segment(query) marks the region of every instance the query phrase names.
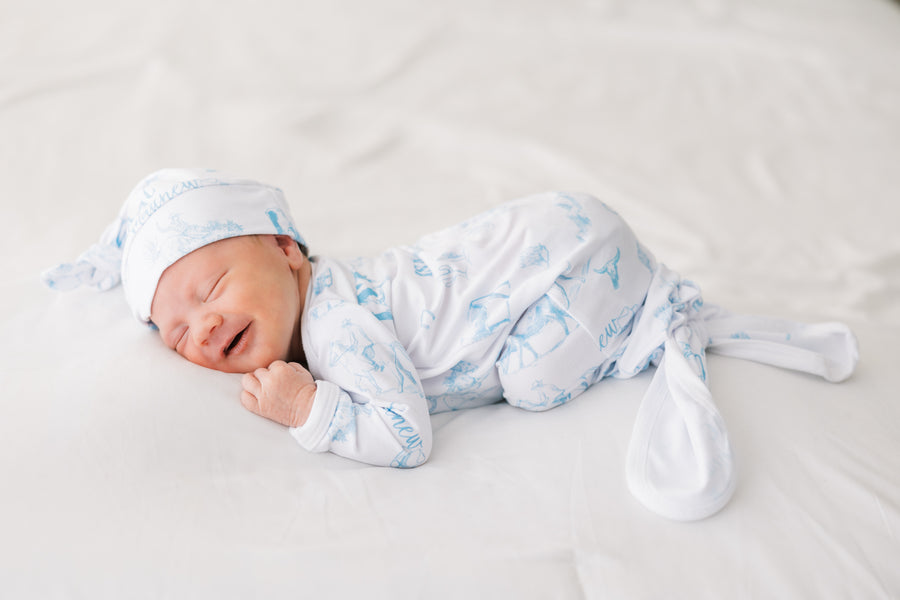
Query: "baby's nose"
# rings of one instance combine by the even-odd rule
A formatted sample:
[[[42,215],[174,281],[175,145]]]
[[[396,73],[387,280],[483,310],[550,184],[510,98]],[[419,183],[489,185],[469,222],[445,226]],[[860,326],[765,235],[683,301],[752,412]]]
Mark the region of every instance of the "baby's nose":
[[[204,346],[208,344],[214,333],[217,328],[222,325],[223,319],[220,314],[210,312],[199,316],[197,325],[192,328],[195,336],[195,343],[199,346]]]

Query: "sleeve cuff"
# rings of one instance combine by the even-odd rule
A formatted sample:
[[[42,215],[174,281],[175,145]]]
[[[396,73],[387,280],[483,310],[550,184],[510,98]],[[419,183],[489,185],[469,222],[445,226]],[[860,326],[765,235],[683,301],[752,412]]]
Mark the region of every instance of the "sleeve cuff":
[[[336,385],[330,382],[316,380],[317,388],[311,412],[305,424],[299,427],[289,428],[290,433],[299,444],[308,451],[325,451],[328,447],[318,448],[329,428],[338,404],[342,390]]]

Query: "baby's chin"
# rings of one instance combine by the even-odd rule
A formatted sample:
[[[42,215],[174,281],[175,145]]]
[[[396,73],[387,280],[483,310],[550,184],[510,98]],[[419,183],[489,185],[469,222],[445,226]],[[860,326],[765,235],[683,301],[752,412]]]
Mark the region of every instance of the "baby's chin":
[[[215,364],[209,364],[197,361],[184,357],[188,361],[208,369],[226,373],[236,373],[240,374],[249,373],[261,368],[268,368],[271,364],[277,360],[285,360],[287,359],[277,357],[271,358],[265,356],[263,357],[248,357],[244,360],[238,361],[226,361]]]

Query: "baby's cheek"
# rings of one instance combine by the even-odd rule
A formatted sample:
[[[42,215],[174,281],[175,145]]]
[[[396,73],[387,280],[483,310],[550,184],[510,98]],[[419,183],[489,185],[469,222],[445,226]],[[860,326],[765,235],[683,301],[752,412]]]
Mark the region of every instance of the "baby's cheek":
[[[241,366],[240,372],[252,372],[259,368],[268,368],[274,361],[282,359],[279,353],[262,347],[259,351],[252,353]]]

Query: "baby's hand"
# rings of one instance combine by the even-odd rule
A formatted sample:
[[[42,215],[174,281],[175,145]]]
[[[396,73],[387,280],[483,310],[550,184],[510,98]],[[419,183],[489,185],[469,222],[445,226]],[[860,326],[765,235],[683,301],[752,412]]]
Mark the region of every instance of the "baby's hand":
[[[242,379],[243,390],[241,394],[241,401],[244,407],[256,414],[290,427],[298,427],[305,423],[311,411],[316,392],[316,384],[310,373],[298,363],[286,363],[280,360],[274,362],[267,368],[261,368],[251,373],[245,374]]]

